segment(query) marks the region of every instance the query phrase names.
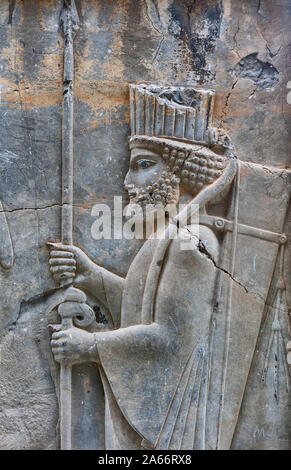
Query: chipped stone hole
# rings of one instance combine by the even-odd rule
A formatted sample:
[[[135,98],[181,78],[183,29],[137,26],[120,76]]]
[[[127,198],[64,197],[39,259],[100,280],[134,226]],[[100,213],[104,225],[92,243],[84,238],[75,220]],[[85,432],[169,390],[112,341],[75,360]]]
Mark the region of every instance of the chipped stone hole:
[[[152,95],[156,96],[161,99],[166,101],[169,104],[177,104],[183,107],[191,107],[195,108],[201,104],[201,99],[199,94],[196,90],[188,88],[167,88],[167,89],[156,86],[151,86],[148,90]]]
[[[200,105],[202,100],[198,97],[198,93],[191,89],[186,89],[182,91],[180,90],[174,90],[161,93],[159,95],[160,98],[168,100],[170,103],[173,102],[185,106],[185,104],[190,107],[194,107],[194,108]]]
[[[108,321],[106,317],[103,312],[102,312],[100,307],[98,305],[94,305],[92,308],[95,314],[95,318],[97,323],[101,323],[106,324],[108,323]]]
[[[73,90],[72,89],[73,85],[72,80],[64,80],[63,85],[64,88],[63,95],[69,94],[67,93]]]
[[[243,57],[236,65],[233,70],[235,75],[240,78],[247,78],[253,81],[253,83],[263,89],[275,87],[279,81],[279,73],[277,69],[269,62],[265,62],[261,61],[258,57],[258,53],[256,52]]]

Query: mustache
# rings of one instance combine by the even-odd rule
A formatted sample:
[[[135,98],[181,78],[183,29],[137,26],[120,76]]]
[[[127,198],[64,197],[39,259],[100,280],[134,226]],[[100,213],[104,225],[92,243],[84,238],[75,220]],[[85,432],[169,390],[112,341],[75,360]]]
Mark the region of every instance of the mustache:
[[[128,193],[130,197],[136,197],[141,191],[142,190],[132,184],[128,184],[130,185],[126,185],[125,188]]]
[[[131,203],[135,203],[143,205],[146,204],[153,204],[154,202],[152,199],[152,192],[147,191],[147,189],[137,187],[132,184],[125,187],[126,191],[127,190],[129,197]]]
[[[130,198],[134,198],[138,196],[140,194],[144,194],[146,191],[143,189],[138,187],[133,184],[129,184],[125,186],[125,190],[127,191]]]

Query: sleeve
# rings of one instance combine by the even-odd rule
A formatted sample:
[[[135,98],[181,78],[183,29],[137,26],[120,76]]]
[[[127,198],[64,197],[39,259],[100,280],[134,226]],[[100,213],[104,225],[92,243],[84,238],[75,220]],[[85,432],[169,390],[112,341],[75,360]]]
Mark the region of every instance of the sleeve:
[[[102,333],[95,333],[96,343],[100,362],[109,383],[118,405],[126,419],[134,430],[153,447],[158,438],[160,431],[165,419],[182,367],[177,346],[177,338],[167,328],[156,323],[149,325],[138,325]]]
[[[91,274],[85,284],[81,286],[84,290],[88,292],[100,301],[111,317],[113,328],[118,328],[120,324],[121,305],[124,286],[125,279],[117,275],[94,263],[92,264]]]

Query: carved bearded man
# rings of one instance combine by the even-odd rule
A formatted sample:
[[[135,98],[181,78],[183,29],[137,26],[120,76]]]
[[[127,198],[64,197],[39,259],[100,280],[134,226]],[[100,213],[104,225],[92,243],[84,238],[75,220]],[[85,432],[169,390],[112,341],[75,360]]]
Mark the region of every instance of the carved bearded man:
[[[226,317],[230,306],[230,290],[225,293],[223,301],[219,298],[224,272],[217,267],[221,261],[222,242],[219,230],[219,219],[208,215],[205,209],[223,198],[235,183],[238,165],[228,138],[219,136],[211,126],[213,92],[179,88],[162,88],[146,85],[130,85],[132,135],[129,142],[131,152],[129,169],[124,183],[131,201],[145,207],[159,208],[183,202],[185,206],[176,217],[169,217],[164,237],[149,236],[133,261],[125,279],[95,264],[79,247],[53,244],[50,260],[50,268],[56,280],[73,279],[73,285],[98,298],[112,319],[113,330],[90,332],[74,327],[68,330],[53,333],[51,344],[56,362],[73,364],[93,362],[97,364],[102,380],[105,397],[105,449],[186,449],[229,448],[234,429],[226,420],[232,419],[227,409],[223,409],[225,398],[223,394],[227,390],[225,336],[214,338],[213,333],[219,304],[223,303]],[[200,224],[190,222],[189,216],[199,205]],[[229,442],[218,443],[224,428]],[[245,386],[244,378],[238,377],[236,387]],[[221,367],[215,370],[215,361],[220,354]],[[226,256],[232,261],[233,244]],[[235,217],[235,204],[230,204],[230,211]],[[221,346],[212,353],[216,342]],[[239,404],[235,403],[235,409],[238,414]]]

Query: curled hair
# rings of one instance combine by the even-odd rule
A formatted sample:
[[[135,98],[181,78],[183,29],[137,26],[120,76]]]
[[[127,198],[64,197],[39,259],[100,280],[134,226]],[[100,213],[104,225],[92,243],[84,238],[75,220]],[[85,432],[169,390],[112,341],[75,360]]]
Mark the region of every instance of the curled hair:
[[[208,147],[191,144],[175,140],[143,136],[135,136],[130,139],[129,144],[131,149],[139,146],[143,146],[161,155],[164,160],[167,164],[170,171],[179,179],[181,183],[191,194],[196,195],[201,191],[203,187],[210,185],[220,177],[228,162],[228,157],[215,153]]]

